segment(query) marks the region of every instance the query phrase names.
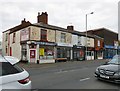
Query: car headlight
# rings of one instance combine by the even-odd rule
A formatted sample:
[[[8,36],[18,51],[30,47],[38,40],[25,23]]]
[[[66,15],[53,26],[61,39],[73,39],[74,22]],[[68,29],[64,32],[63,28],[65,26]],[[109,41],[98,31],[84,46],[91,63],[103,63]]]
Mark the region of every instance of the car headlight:
[[[117,72],[113,75],[117,76],[120,76],[120,70],[119,72]]]
[[[96,72],[98,72],[98,68],[96,68]]]

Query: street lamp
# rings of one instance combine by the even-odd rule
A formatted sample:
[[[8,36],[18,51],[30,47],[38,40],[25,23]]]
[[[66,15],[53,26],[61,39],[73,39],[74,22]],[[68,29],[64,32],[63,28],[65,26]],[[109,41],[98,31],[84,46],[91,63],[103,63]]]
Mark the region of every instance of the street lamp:
[[[91,14],[94,14],[94,12],[93,12],[86,14],[86,61],[87,59],[87,16]]]

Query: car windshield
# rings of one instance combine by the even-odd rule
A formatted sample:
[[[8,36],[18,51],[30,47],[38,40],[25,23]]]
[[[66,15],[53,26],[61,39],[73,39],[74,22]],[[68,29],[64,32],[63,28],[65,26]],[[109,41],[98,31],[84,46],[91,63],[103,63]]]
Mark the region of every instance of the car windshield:
[[[120,64],[120,55],[117,55],[113,57],[108,63],[109,64],[118,64],[116,65]]]

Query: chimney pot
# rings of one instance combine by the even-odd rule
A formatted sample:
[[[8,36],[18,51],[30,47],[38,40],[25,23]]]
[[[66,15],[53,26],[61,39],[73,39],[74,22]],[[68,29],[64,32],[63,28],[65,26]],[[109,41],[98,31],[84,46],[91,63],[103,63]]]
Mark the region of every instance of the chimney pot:
[[[40,15],[40,12],[38,12],[38,15]]]
[[[22,24],[26,23],[26,19],[25,18],[21,21],[21,25]]]

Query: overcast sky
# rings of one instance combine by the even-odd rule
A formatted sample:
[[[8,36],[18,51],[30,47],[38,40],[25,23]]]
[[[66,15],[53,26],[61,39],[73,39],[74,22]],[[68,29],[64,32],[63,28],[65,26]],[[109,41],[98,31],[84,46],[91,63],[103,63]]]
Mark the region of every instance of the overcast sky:
[[[69,25],[74,25],[74,29],[78,31],[85,31],[85,16],[87,13],[94,12],[94,14],[90,15],[88,15],[88,29],[94,29],[104,27],[109,29],[115,32],[118,32],[118,1],[120,0],[0,0],[0,40],[2,40],[2,32],[17,25],[21,23],[21,19],[22,21],[24,17],[26,20],[32,22],[30,23],[35,23],[37,22],[37,18],[38,12],[47,12],[48,14],[48,24],[53,25],[54,25],[65,28]]]

